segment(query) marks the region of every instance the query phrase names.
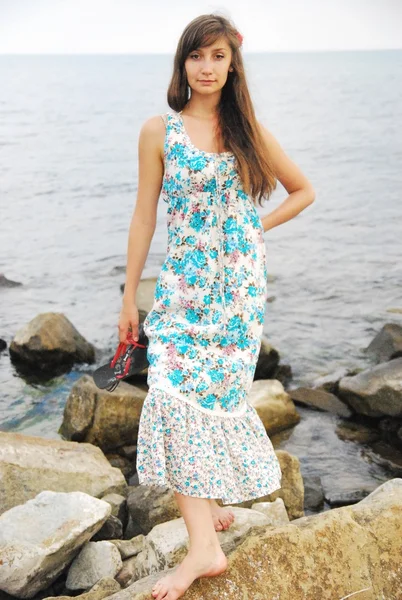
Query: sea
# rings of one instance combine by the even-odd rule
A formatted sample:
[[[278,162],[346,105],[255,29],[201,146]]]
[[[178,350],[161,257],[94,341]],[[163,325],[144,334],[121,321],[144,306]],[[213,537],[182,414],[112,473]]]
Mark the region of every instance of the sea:
[[[272,132],[284,151],[312,182],[317,199],[291,220],[264,232],[269,279],[264,334],[280,355],[280,364],[292,367],[291,388],[316,385],[374,365],[364,350],[385,324],[402,322],[402,50],[243,54],[248,85],[257,118]],[[105,356],[113,355],[118,343],[118,321],[122,297],[120,287],[124,281],[129,225],[136,201],[138,166],[138,138],[141,125],[150,117],[171,110],[167,103],[167,91],[173,68],[173,55],[0,55],[0,273],[21,286],[0,288],[0,336],[9,345],[18,330],[40,313],[61,312]],[[278,446],[299,456],[303,475],[320,475],[328,494],[377,485],[392,475],[376,462],[368,461],[360,445],[341,441],[334,433],[340,417],[301,407],[302,420]],[[72,385],[85,373],[99,365],[76,366],[71,372],[42,383],[31,383],[19,375],[10,360],[8,348],[0,354],[0,430],[60,439],[58,430]],[[167,240],[166,204],[159,200],[157,225],[142,277],[157,277],[165,257]],[[288,196],[287,191],[278,180],[277,189],[258,211],[261,217],[276,209]]]

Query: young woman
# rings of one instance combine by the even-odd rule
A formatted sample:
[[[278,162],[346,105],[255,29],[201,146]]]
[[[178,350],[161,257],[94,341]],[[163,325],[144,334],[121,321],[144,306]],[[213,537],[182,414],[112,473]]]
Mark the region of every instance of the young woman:
[[[247,400],[259,354],[265,312],[267,277],[264,232],[296,216],[316,198],[311,183],[285,153],[273,135],[256,120],[245,77],[241,52],[242,36],[227,18],[212,13],[195,18],[185,29],[178,43],[167,101],[173,111],[147,119],[141,129],[139,139],[139,179],[137,199],[129,234],[126,282],[119,324],[119,340],[126,343],[128,331],[138,340],[139,313],[135,303],[136,291],[154,232],[160,192],[167,205],[168,249],[156,286],[153,306],[143,323],[148,339],[148,392],[142,408],[137,445],[137,469],[140,485],[165,485],[173,490],[189,534],[189,552],[176,570],[160,579],[153,589],[154,599],[177,600],[197,577],[220,575],[228,565],[216,532],[231,526],[234,512],[215,503],[219,497],[224,505],[264,496],[280,488],[281,471],[273,446],[254,407]],[[277,178],[290,194],[278,208],[260,219],[255,204],[275,190]]]

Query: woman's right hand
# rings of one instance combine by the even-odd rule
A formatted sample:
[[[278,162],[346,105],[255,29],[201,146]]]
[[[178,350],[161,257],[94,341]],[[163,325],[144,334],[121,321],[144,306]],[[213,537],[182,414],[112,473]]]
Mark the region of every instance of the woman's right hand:
[[[131,303],[123,303],[119,318],[118,326],[119,334],[119,341],[129,345],[128,337],[130,333],[132,337],[137,342],[139,335],[138,330],[139,318],[138,309],[135,303],[133,302]]]

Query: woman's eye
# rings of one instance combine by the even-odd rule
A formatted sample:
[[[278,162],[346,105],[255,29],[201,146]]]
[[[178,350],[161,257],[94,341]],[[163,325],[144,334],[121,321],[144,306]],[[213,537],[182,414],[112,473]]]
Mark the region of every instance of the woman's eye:
[[[190,58],[196,58],[200,55],[196,54],[192,54],[191,56],[190,54]],[[224,55],[220,54],[219,54],[215,56],[219,58],[224,58]]]

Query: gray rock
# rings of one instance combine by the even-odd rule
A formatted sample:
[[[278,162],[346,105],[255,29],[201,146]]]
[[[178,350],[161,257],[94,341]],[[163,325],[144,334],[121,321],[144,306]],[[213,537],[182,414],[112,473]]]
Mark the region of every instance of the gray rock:
[[[127,512],[127,504],[126,499],[123,495],[117,494],[107,494],[101,499],[109,503],[112,509],[112,513],[111,514],[119,519],[123,525],[124,528],[126,526],[128,513]]]
[[[261,339],[261,345],[254,376],[255,379],[271,379],[274,373],[278,366],[280,358],[278,351],[272,346],[267,338],[263,335]]]
[[[338,397],[321,389],[315,389],[300,387],[299,388],[288,390],[288,393],[294,402],[299,402],[305,405],[313,407],[323,411],[327,411],[346,418],[351,416],[352,412],[349,407],[344,404]]]
[[[110,540],[118,549],[123,560],[124,560],[137,555],[144,549],[145,536],[141,534],[136,536],[129,540]]]
[[[110,577],[114,578],[121,569],[123,565],[119,551],[113,544],[107,541],[91,542],[90,540],[82,549],[78,555],[71,564],[68,573],[66,584],[67,589],[72,590],[86,590],[94,585],[103,577]]]
[[[43,491],[34,498],[21,505],[15,506],[0,516],[0,546],[2,550],[0,568],[0,589],[20,598],[33,598],[41,589],[46,589],[75,557],[85,543],[101,528],[111,511],[110,504],[81,492],[68,493],[48,491]]]
[[[123,534],[123,527],[121,521],[116,517],[111,514],[102,527],[93,537],[90,541],[96,541],[116,539],[121,539]]]
[[[402,326],[395,323],[389,323],[384,325],[380,332],[374,338],[366,349],[366,353],[372,356],[378,363],[388,361],[398,357],[402,357]]]
[[[99,448],[91,444],[72,442],[55,439],[50,439],[16,433],[0,432],[0,513],[33,498],[45,489],[62,492],[81,491],[98,498],[113,492],[127,494],[128,486],[121,472],[117,469],[112,468]]]
[[[137,486],[135,487],[130,487],[127,499],[127,506],[133,522],[139,526],[140,532],[146,535],[158,524],[180,517],[180,512],[172,490],[162,486]]]
[[[339,395],[346,402],[357,412],[372,417],[381,417],[386,415],[400,417],[402,416],[402,358],[397,358],[390,361],[365,370],[355,376],[342,378],[339,383]]]
[[[319,508],[323,506],[324,500],[324,492],[322,487],[321,478],[318,476],[306,476],[303,478],[304,486],[304,506],[305,510],[314,510]]]

